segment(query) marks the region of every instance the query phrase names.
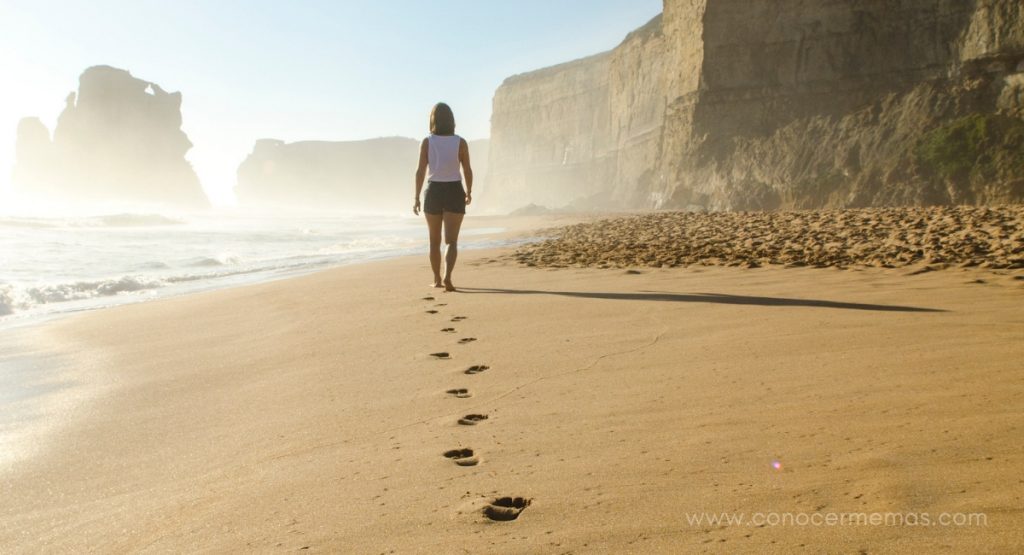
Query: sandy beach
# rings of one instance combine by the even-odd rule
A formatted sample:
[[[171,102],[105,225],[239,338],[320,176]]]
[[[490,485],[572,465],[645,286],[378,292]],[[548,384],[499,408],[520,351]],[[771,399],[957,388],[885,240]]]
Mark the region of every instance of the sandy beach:
[[[0,553],[289,551],[371,553],[775,553],[1016,552],[1024,542],[1024,418],[1021,362],[1024,357],[1024,276],[1019,269],[979,268],[985,261],[920,273],[916,267],[807,267],[602,264],[607,268],[527,266],[529,249],[462,252],[455,294],[430,289],[427,257],[410,257],[345,267],[297,278],[91,312],[46,325],[35,334],[65,355],[69,387],[96,390],[56,424],[34,456],[4,470],[0,500]],[[861,522],[854,515],[898,515],[902,524]]]

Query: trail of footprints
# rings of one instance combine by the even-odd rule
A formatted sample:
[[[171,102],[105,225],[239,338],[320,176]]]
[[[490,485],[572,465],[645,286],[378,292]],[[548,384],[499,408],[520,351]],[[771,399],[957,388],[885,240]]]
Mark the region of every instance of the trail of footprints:
[[[482,510],[483,516],[492,521],[515,521],[531,502],[530,498],[505,496],[491,499]],[[459,466],[475,466],[480,463],[480,459],[473,449],[460,447],[456,449],[451,449],[444,452],[443,456]],[[461,426],[475,426],[487,420],[488,414],[469,413],[457,419],[457,424]],[[445,392],[447,396],[458,399],[464,399],[473,396],[468,388],[452,388]],[[475,375],[491,369],[488,365],[480,364],[474,364],[463,370],[464,375]],[[437,360],[452,360],[452,355],[447,350],[430,353],[431,358]],[[477,341],[476,337],[462,337],[456,343],[463,345]],[[449,321],[454,323],[461,322],[468,318],[464,316],[453,316]],[[444,327],[440,331],[447,334],[454,334],[457,330],[453,327]],[[434,315],[440,313],[436,308],[431,308],[425,312]],[[428,301],[436,301],[434,296],[426,296],[421,300]],[[436,303],[433,307],[444,307],[448,303]]]
[[[468,414],[458,420],[459,425],[476,425],[477,423],[487,419],[489,417],[484,414]]]

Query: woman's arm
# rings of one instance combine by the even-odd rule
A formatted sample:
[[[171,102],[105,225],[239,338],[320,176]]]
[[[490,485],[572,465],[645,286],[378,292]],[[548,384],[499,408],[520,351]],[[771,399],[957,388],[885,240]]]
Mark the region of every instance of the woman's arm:
[[[415,202],[413,210],[414,214],[418,215],[420,208],[420,198],[428,164],[428,138],[424,138],[421,144],[418,166],[415,176]]]
[[[459,152],[459,160],[460,160],[465,180],[466,192],[466,205],[470,204],[472,200],[473,174],[471,166],[467,140],[461,138]]]

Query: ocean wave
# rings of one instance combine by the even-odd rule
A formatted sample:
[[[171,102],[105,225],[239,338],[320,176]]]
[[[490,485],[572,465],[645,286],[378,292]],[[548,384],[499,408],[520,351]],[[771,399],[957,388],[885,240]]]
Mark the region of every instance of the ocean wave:
[[[7,322],[51,314],[98,308],[177,294],[267,280],[328,267],[412,252],[423,247],[419,228],[409,230],[403,222],[391,222],[377,231],[347,219],[286,219],[208,218],[194,214],[183,222],[161,214],[119,213],[114,209],[101,216],[44,218],[26,214],[0,217],[0,235],[9,240],[0,256],[0,315]],[[17,229],[3,225],[43,229]]]
[[[328,260],[307,258],[293,262],[277,260],[264,264],[249,266],[228,266],[230,260],[237,264],[237,256],[226,255],[219,259],[211,258],[209,266],[223,268],[219,270],[177,273],[173,275],[148,276],[135,274],[106,279],[43,284],[20,284],[0,283],[0,317],[33,309],[39,306],[109,297],[205,282],[215,283],[220,280],[243,277],[249,275],[287,273],[322,267],[329,264]]]
[[[0,227],[9,227],[35,229],[54,228],[71,228],[134,227],[185,225],[184,221],[158,214],[117,213],[113,214],[85,217],[57,218],[25,217],[0,217]]]
[[[348,241],[321,247],[315,251],[315,255],[331,255],[361,253],[368,251],[378,250],[381,251],[413,247],[422,244],[422,240],[415,238],[391,236],[383,237],[371,237],[355,238]]]
[[[143,214],[121,213],[117,214],[103,215],[85,220],[95,222],[106,227],[131,227],[154,226],[181,225],[186,222],[158,214]]]
[[[0,317],[13,314],[16,306],[11,287],[9,286],[0,286]]]
[[[31,229],[51,228],[60,226],[55,220],[49,220],[33,218],[9,217],[2,217],[0,220],[0,227],[24,228]]]
[[[214,257],[200,257],[192,260],[188,265],[194,267],[216,267],[230,265],[237,265],[242,261],[241,257],[232,253],[222,253]]]
[[[0,316],[10,315],[17,311],[27,310],[39,305],[58,303],[104,297],[159,288],[166,284],[163,280],[147,278],[139,276],[123,276],[106,280],[37,285],[21,287],[13,285],[0,286]]]
[[[45,305],[102,298],[154,290],[193,283],[209,282],[213,283],[219,280],[255,274],[299,271],[327,265],[326,261],[305,260],[297,263],[278,263],[249,267],[238,267],[221,271],[188,273],[150,277],[138,275],[127,275],[109,279],[59,283],[26,285],[18,284],[0,284],[0,316],[6,316]]]
[[[288,263],[283,260],[278,260],[265,264],[247,267],[242,267],[225,271],[208,273],[189,273],[164,277],[163,281],[169,284],[185,283],[204,280],[213,280],[262,273],[271,274],[281,272],[290,272],[326,266],[330,261],[312,259],[308,257],[299,257],[299,262]]]

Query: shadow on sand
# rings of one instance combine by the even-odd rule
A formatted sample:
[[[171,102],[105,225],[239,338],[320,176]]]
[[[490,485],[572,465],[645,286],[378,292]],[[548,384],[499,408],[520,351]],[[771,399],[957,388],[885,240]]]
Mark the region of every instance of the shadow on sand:
[[[460,287],[460,291],[471,294],[490,293],[526,295],[541,294],[596,299],[653,301],[726,304],[740,305],[809,307],[875,311],[908,312],[947,312],[947,310],[905,306],[855,303],[810,299],[800,299],[734,295],[710,293],[697,293],[683,294],[653,291],[630,293],[561,291],[517,289],[482,288]]]

